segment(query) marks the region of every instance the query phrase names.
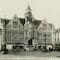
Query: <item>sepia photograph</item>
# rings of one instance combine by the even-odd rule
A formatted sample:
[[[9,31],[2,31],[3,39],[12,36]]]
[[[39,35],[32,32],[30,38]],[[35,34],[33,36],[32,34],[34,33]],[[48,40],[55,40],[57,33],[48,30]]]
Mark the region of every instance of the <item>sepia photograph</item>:
[[[0,60],[31,60],[29,59],[34,60],[56,60],[60,58],[60,0],[0,0]]]

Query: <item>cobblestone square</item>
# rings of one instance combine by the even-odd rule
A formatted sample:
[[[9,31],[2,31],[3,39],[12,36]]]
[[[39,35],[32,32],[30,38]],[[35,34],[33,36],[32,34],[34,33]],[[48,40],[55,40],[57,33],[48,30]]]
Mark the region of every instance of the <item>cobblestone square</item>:
[[[23,59],[35,59],[33,60],[38,59],[39,60],[39,59],[43,60],[44,59],[52,59],[50,60],[55,59],[57,59],[58,58],[59,60],[60,56],[60,52],[56,51],[50,52],[43,52],[39,51],[29,52],[25,52],[13,53],[11,51],[7,54],[5,54],[5,55],[0,52],[0,59],[9,59],[7,60],[12,59],[19,59],[17,60],[21,59],[25,60]]]

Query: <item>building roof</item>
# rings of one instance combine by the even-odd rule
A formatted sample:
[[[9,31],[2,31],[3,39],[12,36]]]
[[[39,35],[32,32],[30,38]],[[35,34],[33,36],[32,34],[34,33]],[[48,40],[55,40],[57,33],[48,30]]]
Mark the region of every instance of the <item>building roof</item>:
[[[37,20],[37,19],[31,22],[37,27],[41,24],[41,20]],[[24,26],[25,23],[25,18],[19,18],[19,19]],[[6,22],[7,25],[11,19],[1,19],[1,20]],[[52,24],[48,23],[51,28],[52,28]]]
[[[5,22],[7,25],[11,19],[7,19],[5,18],[0,20],[2,21],[0,22]]]
[[[40,25],[41,21],[42,20],[38,21],[40,20],[34,20],[34,24],[38,27]]]
[[[40,26],[41,20],[35,20],[31,22],[36,26],[36,24],[38,28],[39,24]],[[25,23],[25,19],[23,18],[19,18],[19,19],[24,26]]]
[[[12,20],[10,19],[2,19],[1,18],[2,22],[6,22],[6,24],[10,23],[8,22]],[[23,18],[19,18],[19,19],[24,26],[25,23],[25,19]]]
[[[29,3],[26,10],[31,10]]]
[[[23,18],[19,18],[19,19],[24,26],[25,23],[25,19]]]

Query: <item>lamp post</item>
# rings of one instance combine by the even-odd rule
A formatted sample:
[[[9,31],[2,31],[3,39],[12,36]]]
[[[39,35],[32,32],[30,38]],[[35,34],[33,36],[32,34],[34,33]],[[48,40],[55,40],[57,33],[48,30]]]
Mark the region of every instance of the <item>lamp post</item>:
[[[7,53],[6,46],[6,21],[5,20],[3,21],[4,25],[4,36],[5,34],[4,40],[4,44],[3,48],[4,52],[3,54],[6,54]]]
[[[33,28],[33,40],[34,38],[34,26]]]
[[[45,50],[46,48],[46,33],[45,35]]]

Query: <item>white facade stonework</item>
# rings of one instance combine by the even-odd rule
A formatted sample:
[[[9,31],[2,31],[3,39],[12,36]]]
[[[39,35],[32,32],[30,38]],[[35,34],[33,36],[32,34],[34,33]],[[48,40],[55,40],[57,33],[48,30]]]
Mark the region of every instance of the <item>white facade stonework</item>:
[[[52,46],[53,44],[53,33],[54,29],[52,28],[55,27],[51,24],[47,23],[48,22],[44,20],[43,22],[42,20],[42,22],[37,29],[38,33],[38,45],[41,46],[45,46],[45,42],[47,46],[50,45]],[[46,35],[46,36],[45,37],[45,35]]]
[[[29,48],[33,47],[34,48],[38,48],[40,46],[45,46],[46,43],[46,46],[50,47],[49,46],[51,47],[53,44],[53,39],[54,35],[53,37],[54,28],[53,24],[48,23],[46,20],[38,20],[34,19],[33,15],[32,14],[30,6],[28,6],[25,13],[25,18],[20,18],[16,16],[18,15],[14,15],[13,19],[1,19],[3,22],[2,21],[3,25],[3,29],[2,30],[3,34],[2,32],[3,36],[2,34],[3,38],[2,41],[4,41],[4,43],[8,44],[6,45],[19,46],[21,48]],[[4,20],[6,22],[6,26],[5,27]],[[6,33],[5,31],[6,28]],[[45,36],[46,34],[46,38]]]

